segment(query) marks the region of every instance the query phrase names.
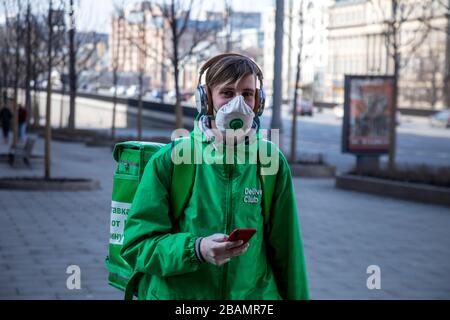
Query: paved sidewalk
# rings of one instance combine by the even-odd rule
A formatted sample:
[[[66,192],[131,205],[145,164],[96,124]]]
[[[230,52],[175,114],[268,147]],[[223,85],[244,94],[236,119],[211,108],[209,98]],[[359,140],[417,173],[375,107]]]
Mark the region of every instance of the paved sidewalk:
[[[450,208],[409,202],[335,189],[333,179],[294,179],[308,270],[311,299],[450,299]],[[53,163],[52,172],[53,177],[63,176],[93,178],[101,180],[102,190],[86,192],[29,192],[0,190],[0,204],[2,211],[0,218],[0,299],[122,299],[122,293],[107,284],[107,274],[104,261],[108,245],[110,201],[114,165],[109,148],[88,147],[78,143],[64,143],[53,141],[52,146]],[[33,168],[12,169],[5,163],[0,163],[0,176],[43,176],[43,159],[33,159]],[[381,290],[368,290],[366,286],[367,275],[366,270],[369,265],[378,265],[381,269]],[[66,270],[69,265],[78,265],[81,269],[81,290],[69,290],[66,286],[67,277]],[[43,155],[43,139],[39,139],[34,152]],[[1,145],[0,153],[6,152],[6,147]]]

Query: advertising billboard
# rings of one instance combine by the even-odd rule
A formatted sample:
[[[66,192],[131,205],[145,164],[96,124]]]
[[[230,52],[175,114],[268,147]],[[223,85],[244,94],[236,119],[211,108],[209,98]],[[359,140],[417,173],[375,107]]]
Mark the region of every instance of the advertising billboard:
[[[365,154],[383,154],[388,153],[390,142],[389,128],[390,126],[390,114],[393,107],[393,86],[394,82],[392,76],[365,76],[345,75],[345,88],[344,113],[342,139],[342,152],[346,153]]]

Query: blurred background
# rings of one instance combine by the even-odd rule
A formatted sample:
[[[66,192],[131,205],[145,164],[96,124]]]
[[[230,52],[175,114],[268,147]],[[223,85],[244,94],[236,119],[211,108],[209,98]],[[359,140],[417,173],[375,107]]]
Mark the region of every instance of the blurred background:
[[[288,159],[294,179],[313,299],[450,299],[450,5],[449,0],[279,0],[241,1],[164,0],[154,1],[98,0],[0,0],[0,119],[2,130],[0,158],[1,253],[0,299],[121,299],[121,292],[108,286],[103,258],[107,254],[112,181],[115,165],[111,152],[115,142],[130,140],[170,142],[171,131],[177,128],[192,129],[196,113],[194,94],[198,83],[198,70],[210,57],[223,52],[237,52],[251,57],[262,68],[267,99],[261,123],[263,128],[280,130],[280,147]],[[80,266],[81,289],[69,289],[66,282],[70,265]],[[381,270],[381,288],[369,288],[370,270]]]

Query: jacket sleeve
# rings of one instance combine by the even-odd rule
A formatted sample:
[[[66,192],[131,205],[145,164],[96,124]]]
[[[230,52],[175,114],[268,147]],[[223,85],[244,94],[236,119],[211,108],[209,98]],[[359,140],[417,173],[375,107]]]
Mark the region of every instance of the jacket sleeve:
[[[280,295],[284,299],[292,300],[309,299],[309,294],[305,261],[297,211],[295,196],[290,169],[284,156],[279,151],[280,163],[272,203],[272,208],[266,229],[268,256],[273,271],[276,279]]]
[[[169,207],[170,188],[173,165],[171,161],[170,147],[165,147],[153,156],[146,166],[140,183],[138,187],[125,225],[124,236],[124,243],[121,251],[121,255],[135,271],[160,276],[171,276],[196,271],[199,267],[199,261],[195,253],[195,242],[197,237],[189,233],[173,233]]]

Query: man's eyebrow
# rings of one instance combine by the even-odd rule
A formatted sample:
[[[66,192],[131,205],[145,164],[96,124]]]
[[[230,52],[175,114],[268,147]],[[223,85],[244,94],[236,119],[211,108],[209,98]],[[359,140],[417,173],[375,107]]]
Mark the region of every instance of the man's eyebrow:
[[[223,87],[219,89],[221,90],[219,91],[229,90],[233,91],[237,89],[234,87]],[[244,88],[242,91],[254,92],[255,90],[256,89],[250,88]]]
[[[235,88],[233,87],[224,87],[220,88],[220,90],[235,90]]]

